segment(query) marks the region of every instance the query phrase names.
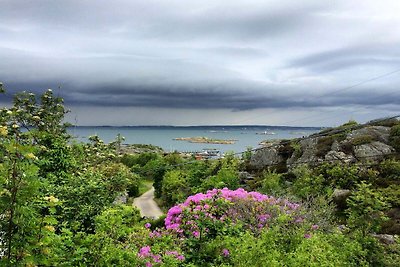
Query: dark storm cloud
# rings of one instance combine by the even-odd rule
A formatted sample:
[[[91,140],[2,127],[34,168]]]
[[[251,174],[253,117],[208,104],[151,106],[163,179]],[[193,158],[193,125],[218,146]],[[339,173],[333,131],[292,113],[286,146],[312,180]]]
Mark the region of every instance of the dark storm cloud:
[[[174,88],[167,88],[163,86],[156,87],[136,86],[120,86],[115,85],[87,87],[84,89],[71,87],[71,85],[61,86],[54,82],[46,84],[42,83],[11,83],[8,85],[9,97],[15,92],[21,91],[25,88],[31,88],[34,93],[39,94],[43,92],[43,88],[53,88],[54,94],[63,97],[69,106],[128,107],[180,108],[185,109],[229,109],[234,111],[247,110],[262,108],[304,108],[348,106],[361,105],[368,106],[391,105],[389,104],[398,105],[398,99],[400,96],[400,91],[393,90],[388,93],[383,93],[370,87],[370,94],[360,97],[360,92],[349,92],[338,95],[333,94],[325,95],[312,95],[305,90],[297,93],[297,97],[287,97],[280,92],[290,90],[287,88],[264,88],[264,92],[260,87],[257,93],[250,94],[240,86],[228,85],[220,85],[218,90],[209,87],[203,88],[199,87],[194,90],[188,91],[178,87]],[[253,85],[253,89],[258,86],[260,85]]]
[[[384,0],[385,4],[370,0],[357,0],[358,5],[341,0],[326,4],[320,0],[300,1],[265,1],[259,0],[239,1],[173,1],[99,0],[95,1],[67,0],[63,1],[43,0],[32,1],[2,0],[0,6],[0,79],[9,89],[10,94],[22,89],[37,92],[50,88],[63,97],[68,105],[95,107],[156,107],[186,109],[224,109],[238,111],[266,108],[288,109],[301,108],[399,105],[396,101],[400,75],[394,75],[358,88],[349,90],[342,88],[400,68],[400,17],[400,7],[396,1]],[[9,96],[1,96],[0,102],[11,101]]]

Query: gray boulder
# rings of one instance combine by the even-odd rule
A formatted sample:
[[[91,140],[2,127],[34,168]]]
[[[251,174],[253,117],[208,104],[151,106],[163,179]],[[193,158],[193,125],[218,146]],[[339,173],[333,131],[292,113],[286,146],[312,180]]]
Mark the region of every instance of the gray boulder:
[[[250,160],[250,164],[253,168],[260,169],[264,168],[265,167],[274,165],[282,163],[285,160],[279,155],[278,151],[277,146],[270,146],[272,147],[267,147],[263,149],[257,150],[252,156]]]
[[[334,202],[339,209],[343,209],[347,207],[347,206],[346,202],[348,197],[351,195],[351,191],[346,189],[335,189],[331,197],[333,202]]]
[[[345,154],[344,152],[338,151],[329,151],[325,156],[325,160],[335,162],[341,162],[348,163],[355,162],[355,158],[351,155]]]
[[[378,126],[370,126],[355,130],[354,130],[350,133],[347,135],[346,139],[347,141],[351,141],[356,138],[362,136],[370,136],[376,140],[384,143],[388,143],[390,134],[390,127]]]
[[[238,177],[239,175],[239,180],[244,182],[249,180],[253,180],[254,178],[255,177],[248,172],[244,171],[241,172],[239,172]]]
[[[378,242],[380,242],[387,245],[394,244],[396,241],[395,237],[393,235],[385,234],[373,234],[375,235],[371,235],[380,241]]]
[[[354,153],[355,157],[359,159],[374,160],[379,159],[385,156],[386,155],[394,153],[394,148],[384,143],[377,141],[375,141],[368,144],[359,145],[354,147]]]

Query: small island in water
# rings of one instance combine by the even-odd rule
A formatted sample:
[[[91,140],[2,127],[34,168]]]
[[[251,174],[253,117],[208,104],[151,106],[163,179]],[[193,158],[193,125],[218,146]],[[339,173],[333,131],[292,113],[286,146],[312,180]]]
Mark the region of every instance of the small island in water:
[[[216,144],[236,144],[234,143],[238,140],[232,139],[214,139],[206,137],[178,137],[180,138],[175,138],[172,140],[179,141],[186,141],[192,143],[199,143]]]

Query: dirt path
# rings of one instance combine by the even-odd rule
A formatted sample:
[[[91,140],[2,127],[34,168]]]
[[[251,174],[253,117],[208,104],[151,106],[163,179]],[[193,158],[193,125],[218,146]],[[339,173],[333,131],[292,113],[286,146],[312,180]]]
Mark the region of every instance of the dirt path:
[[[141,216],[145,217],[156,218],[160,217],[163,214],[161,210],[153,199],[154,199],[154,187],[153,187],[148,191],[146,192],[142,195],[137,198],[134,199],[133,205],[137,207],[140,211]]]

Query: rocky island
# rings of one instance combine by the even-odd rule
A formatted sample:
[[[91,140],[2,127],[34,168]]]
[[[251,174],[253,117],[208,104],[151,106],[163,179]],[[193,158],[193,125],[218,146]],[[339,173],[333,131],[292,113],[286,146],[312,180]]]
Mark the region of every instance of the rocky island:
[[[232,139],[214,139],[206,137],[178,137],[180,138],[175,138],[172,140],[179,141],[186,141],[192,143],[199,143],[216,144],[236,144],[234,143],[238,140]]]

